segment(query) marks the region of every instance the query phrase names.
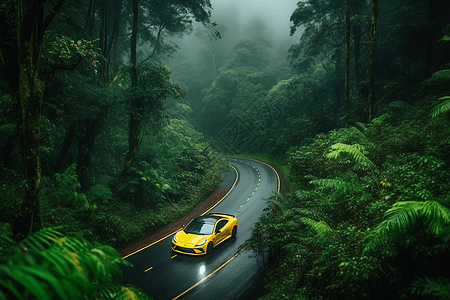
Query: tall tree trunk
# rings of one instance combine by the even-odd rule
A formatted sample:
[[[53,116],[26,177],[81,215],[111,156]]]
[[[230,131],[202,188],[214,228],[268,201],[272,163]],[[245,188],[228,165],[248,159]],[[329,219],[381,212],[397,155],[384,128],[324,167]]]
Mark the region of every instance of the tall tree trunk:
[[[63,163],[69,150],[71,146],[76,132],[74,126],[70,126],[67,134],[62,147],[55,164],[54,171],[56,173],[61,173],[62,169]]]
[[[113,71],[113,77],[118,73],[118,66],[117,62],[118,52],[118,35],[120,20],[120,15],[122,7],[123,0],[114,0],[114,15],[113,28],[106,51],[106,56],[108,68],[107,76],[106,80],[109,81],[109,67],[111,64],[111,50],[113,49],[112,63]]]
[[[106,0],[102,0],[101,3],[101,8],[99,9],[100,13],[100,25],[99,32],[100,46],[102,54],[102,62],[100,65],[99,71],[99,75],[100,79],[104,82],[106,82],[108,61],[107,52],[108,42],[107,44],[108,38],[108,29],[107,25],[108,21],[108,13]]]
[[[368,75],[368,105],[367,103],[368,121],[369,123],[373,120],[374,116],[375,91],[374,74],[374,63],[377,46],[377,22],[379,10],[379,0],[371,0],[371,28],[369,46],[369,52]]]
[[[118,58],[118,45],[119,37],[117,34],[114,39],[113,54],[113,76],[115,76],[117,75],[119,71]]]
[[[136,90],[138,86],[137,61],[137,40],[139,0],[132,0],[133,15],[133,19],[131,41],[131,72],[130,101],[131,105],[130,112],[130,118],[128,146],[128,150],[125,161],[123,173],[126,174],[137,156],[139,145],[142,126],[142,121],[143,109],[140,97],[137,95]]]
[[[86,24],[85,26],[90,37],[93,33],[94,18],[95,8],[95,0],[90,0],[89,3],[87,16],[86,20]]]
[[[430,78],[433,72],[432,70],[433,60],[433,49],[435,40],[434,33],[435,24],[436,20],[435,5],[435,0],[429,0],[429,7],[428,16],[429,28],[428,33],[426,36],[426,57],[425,74],[425,78]]]
[[[21,152],[22,174],[25,185],[24,195],[19,204],[21,213],[14,222],[14,234],[18,235],[27,236],[41,228],[40,209],[40,187],[42,173],[40,155],[40,117],[43,98],[45,75],[45,69],[41,60],[42,45],[45,31],[65,0],[53,1],[48,14],[44,17],[44,10],[45,0],[17,0],[6,6],[7,11],[0,22],[3,31],[8,35],[2,37],[6,41],[0,42],[1,69],[8,81],[9,90],[13,103],[17,103],[14,109],[18,109],[16,122],[19,129],[19,143]]]
[[[353,31],[353,44],[354,50],[355,72],[355,78],[357,86],[359,86],[361,80],[360,77],[360,55],[362,30],[361,21],[361,4],[357,1],[353,1],[353,6],[352,4],[354,14]]]
[[[350,20],[350,5],[349,0],[346,0],[346,4],[345,33],[345,51],[344,55],[345,57],[345,81],[344,98],[345,112],[345,116],[346,128],[349,124],[348,118],[349,120],[349,108],[350,86],[350,44],[351,25]]]
[[[104,113],[96,118],[92,119],[86,119],[78,123],[81,132],[84,128],[84,132],[79,133],[78,147],[77,162],[77,172],[79,181],[81,185],[82,191],[87,191],[92,184],[91,176],[92,172],[92,151],[95,144],[95,140],[98,133],[101,127],[102,122],[106,117],[106,109],[104,109]]]
[[[216,78],[216,67],[215,52],[211,50],[210,51],[212,57],[213,67],[213,80],[217,79]]]

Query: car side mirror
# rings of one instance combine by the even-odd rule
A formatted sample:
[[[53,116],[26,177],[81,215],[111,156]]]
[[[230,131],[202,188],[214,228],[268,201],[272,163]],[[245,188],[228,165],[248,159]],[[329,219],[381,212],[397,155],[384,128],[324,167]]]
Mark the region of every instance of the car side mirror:
[[[221,232],[222,231],[218,230],[214,233],[217,234]]]
[[[182,228],[185,228],[185,225],[182,225]]]

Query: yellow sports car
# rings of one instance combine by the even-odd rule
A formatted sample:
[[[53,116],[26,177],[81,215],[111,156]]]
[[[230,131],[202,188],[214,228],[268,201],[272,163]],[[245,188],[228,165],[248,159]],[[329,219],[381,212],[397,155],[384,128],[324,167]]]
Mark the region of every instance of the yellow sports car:
[[[180,253],[192,255],[202,255],[211,253],[212,249],[227,239],[235,237],[237,232],[237,218],[233,215],[214,213],[197,217],[192,220],[187,226],[183,226],[183,229],[175,234],[172,240],[172,250]]]

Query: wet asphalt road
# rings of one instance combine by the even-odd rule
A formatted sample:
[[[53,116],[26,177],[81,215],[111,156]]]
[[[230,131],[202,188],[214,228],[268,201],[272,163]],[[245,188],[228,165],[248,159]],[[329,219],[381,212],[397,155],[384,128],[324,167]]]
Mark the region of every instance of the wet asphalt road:
[[[251,257],[249,252],[244,252],[230,260],[237,252],[239,247],[250,235],[251,229],[261,215],[266,204],[265,200],[271,196],[272,192],[277,191],[278,183],[277,175],[269,166],[255,161],[237,158],[230,158],[226,160],[238,170],[238,181],[226,198],[210,212],[233,214],[238,218],[238,230],[236,239],[230,239],[217,246],[210,255],[200,256],[191,256],[172,253],[171,248],[171,241],[173,234],[158,243],[127,258],[135,267],[129,268],[123,267],[124,278],[123,283],[136,285],[155,300],[178,299],[187,299],[206,300],[219,299],[223,300],[234,299],[249,287],[259,275],[258,265],[256,259]]]

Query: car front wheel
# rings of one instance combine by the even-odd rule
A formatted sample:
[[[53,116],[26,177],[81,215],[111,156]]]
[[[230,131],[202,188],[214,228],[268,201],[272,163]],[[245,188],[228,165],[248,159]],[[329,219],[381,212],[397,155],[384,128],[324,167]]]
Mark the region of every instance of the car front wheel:
[[[231,237],[234,238],[236,237],[237,231],[237,226],[234,226],[232,232]]]
[[[210,254],[212,252],[213,248],[213,244],[214,243],[210,242],[207,247],[207,254]]]

